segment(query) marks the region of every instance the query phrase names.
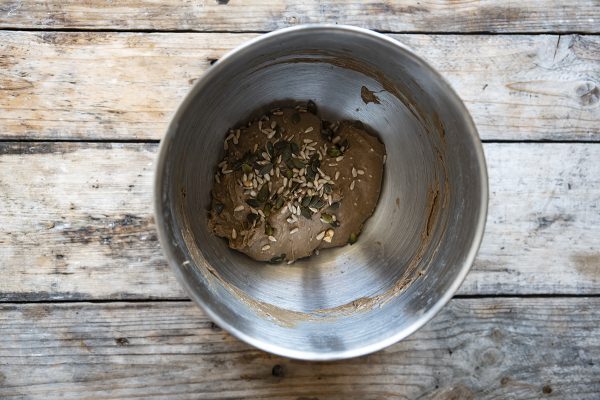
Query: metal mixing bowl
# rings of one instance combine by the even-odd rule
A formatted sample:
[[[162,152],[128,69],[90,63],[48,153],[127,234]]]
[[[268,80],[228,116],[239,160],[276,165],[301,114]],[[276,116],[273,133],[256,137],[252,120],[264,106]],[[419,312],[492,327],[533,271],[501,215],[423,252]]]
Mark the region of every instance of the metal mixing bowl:
[[[169,262],[188,293],[217,324],[239,338],[263,350],[297,359],[326,360],[353,357],[379,350],[411,334],[434,316],[457,290],[473,262],[484,232],[488,195],[485,159],[475,126],[460,98],[437,72],[405,46],[381,34],[348,26],[312,25],[285,29],[261,36],[226,55],[199,79],[176,113],[161,144],[155,183],[155,210],[160,240]],[[225,131],[278,100],[315,101],[324,118],[359,120],[377,132],[387,149],[383,188],[376,210],[355,245],[328,250],[291,265],[272,265],[256,262],[230,248],[206,228],[215,167],[222,157]],[[370,101],[372,92],[380,103]]]

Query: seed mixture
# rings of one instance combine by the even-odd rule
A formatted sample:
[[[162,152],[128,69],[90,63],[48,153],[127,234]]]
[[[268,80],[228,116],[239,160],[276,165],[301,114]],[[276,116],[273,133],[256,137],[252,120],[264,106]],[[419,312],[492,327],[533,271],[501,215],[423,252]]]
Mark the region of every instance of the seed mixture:
[[[356,243],[365,221],[372,215],[379,197],[386,155],[384,145],[374,136],[367,133],[359,121],[328,122],[320,119],[314,102],[310,101],[305,105],[287,108],[275,108],[258,119],[228,132],[224,142],[225,157],[219,164],[215,174],[209,222],[209,227],[216,235],[227,239],[230,247],[260,261],[289,262],[317,253],[320,249]]]

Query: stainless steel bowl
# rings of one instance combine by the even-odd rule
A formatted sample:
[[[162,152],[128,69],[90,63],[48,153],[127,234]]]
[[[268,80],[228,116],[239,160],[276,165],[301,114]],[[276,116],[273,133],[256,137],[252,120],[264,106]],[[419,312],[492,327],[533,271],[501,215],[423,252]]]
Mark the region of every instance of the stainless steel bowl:
[[[188,293],[217,324],[244,341],[266,351],[298,359],[327,360],[353,357],[379,350],[411,334],[434,316],[457,290],[473,262],[484,231],[488,197],[485,159],[475,126],[460,98],[437,72],[405,46],[381,34],[348,26],[311,25],[285,29],[261,36],[226,55],[201,77],[178,109],[161,144],[155,183],[155,210],[160,239],[169,262]],[[206,228],[214,168],[223,155],[223,141],[226,130],[276,101],[313,99],[326,118],[360,120],[380,135],[388,155],[381,198],[356,245],[329,250],[291,265],[266,265],[232,250]],[[371,91],[380,102],[368,102]]]

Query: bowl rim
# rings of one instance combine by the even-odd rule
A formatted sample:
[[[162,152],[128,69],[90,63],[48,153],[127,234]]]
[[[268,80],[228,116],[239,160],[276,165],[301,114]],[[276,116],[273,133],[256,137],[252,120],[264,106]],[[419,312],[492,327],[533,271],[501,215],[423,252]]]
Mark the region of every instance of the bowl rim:
[[[348,25],[326,24],[306,24],[277,30],[258,36],[231,50],[201,75],[178,106],[171,118],[165,135],[160,141],[157,160],[155,164],[153,198],[155,219],[161,248],[180,285],[184,287],[186,292],[211,320],[236,338],[261,350],[277,355],[294,359],[313,361],[328,361],[346,359],[366,355],[383,349],[409,336],[431,320],[452,298],[464,280],[474,262],[482,242],[487,218],[489,195],[489,185],[487,169],[483,148],[476,126],[464,103],[446,79],[424,59],[409,47],[386,35],[367,29]],[[480,195],[480,213],[474,233],[474,238],[463,263],[448,290],[411,325],[376,343],[344,350],[322,352],[300,351],[261,340],[251,336],[224,321],[216,311],[208,304],[204,303],[197,293],[192,289],[182,274],[183,267],[177,263],[174,249],[167,231],[162,202],[162,191],[167,150],[177,131],[178,123],[184,112],[204,85],[222,70],[226,65],[236,62],[236,58],[242,53],[251,49],[258,44],[267,41],[280,40],[280,36],[306,31],[320,31],[324,33],[332,30],[352,33],[358,35],[369,36],[401,49],[429,69],[439,82],[446,87],[450,96],[454,96],[458,106],[462,109],[470,126],[469,135],[472,136],[482,189]]]

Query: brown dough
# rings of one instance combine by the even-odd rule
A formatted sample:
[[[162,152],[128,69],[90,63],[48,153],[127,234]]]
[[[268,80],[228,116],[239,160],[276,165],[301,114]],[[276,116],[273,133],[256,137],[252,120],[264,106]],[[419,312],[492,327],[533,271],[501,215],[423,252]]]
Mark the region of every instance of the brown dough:
[[[342,246],[356,239],[365,221],[372,215],[379,197],[385,160],[385,147],[378,139],[365,131],[360,124],[344,121],[330,138],[321,135],[322,122],[318,116],[309,112],[300,112],[293,108],[286,108],[262,118],[262,122],[254,121],[239,129],[238,144],[233,143],[236,130],[230,131],[224,165],[219,169],[212,193],[213,203],[210,213],[209,226],[216,235],[227,239],[231,248],[238,250],[259,261],[290,261],[309,256],[317,249]],[[325,143],[330,154],[322,154],[320,168],[333,182],[331,194],[333,203],[338,208],[330,207],[327,203],[310,217],[297,216],[297,222],[289,223],[288,219],[292,214],[285,201],[280,209],[272,209],[266,218],[261,218],[253,225],[248,219],[251,208],[246,201],[254,197],[243,186],[244,170],[234,164],[257,145],[259,157],[267,150],[267,141],[272,143],[287,139],[294,141],[301,148],[309,139],[317,144],[314,149],[321,149]],[[280,177],[276,175],[274,167],[270,174],[271,190],[270,194],[274,197],[284,181],[283,170],[287,168],[283,160],[280,165]],[[344,152],[341,161],[332,148],[336,146],[329,140],[337,136],[337,146],[347,143],[348,147]],[[334,215],[339,224],[335,227],[321,220],[322,214]],[[329,243],[318,235],[332,228],[334,233]],[[268,132],[273,121],[277,132],[271,139],[259,127]],[[272,226],[272,241],[265,232],[265,222]],[[340,172],[338,178],[334,179],[336,172]],[[303,193],[311,188],[303,187]],[[275,200],[270,200],[268,204],[274,204]],[[259,191],[254,189],[255,198]],[[350,189],[354,180],[354,188]],[[296,232],[290,233],[296,227]]]

